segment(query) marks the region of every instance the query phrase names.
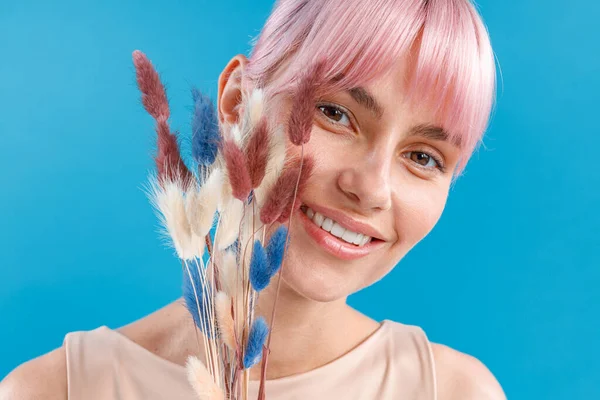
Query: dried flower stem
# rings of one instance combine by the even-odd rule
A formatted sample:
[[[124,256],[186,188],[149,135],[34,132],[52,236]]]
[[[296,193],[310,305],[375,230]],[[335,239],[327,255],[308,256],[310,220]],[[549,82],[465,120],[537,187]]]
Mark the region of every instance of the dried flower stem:
[[[193,289],[194,294],[196,303],[199,310],[202,310],[198,297],[198,288],[196,288],[187,262],[183,262],[184,266]],[[206,364],[210,371],[212,375],[212,371],[210,368],[212,364],[211,359],[210,361],[210,356],[206,350],[208,347],[208,341],[206,335],[202,334],[204,344]],[[201,314],[200,322],[201,326],[201,331],[206,332],[204,324],[204,319]],[[195,329],[197,339],[198,341],[198,327],[195,325],[194,327]]]
[[[263,349],[263,355],[261,369],[261,377],[258,396],[258,400],[265,400],[265,393],[266,373],[271,340],[275,318],[276,310],[279,294],[281,283],[281,277],[283,273],[285,262],[283,261],[278,274],[276,293],[272,311],[270,326],[266,344]],[[302,167],[304,159],[304,143],[301,144],[300,166],[292,203],[292,210],[294,210],[297,193],[302,171]],[[287,252],[289,241],[286,236],[283,258],[285,261],[285,255]],[[288,236],[291,228],[292,218],[289,218],[287,231]]]
[[[210,237],[210,233],[205,236],[206,248],[209,255],[209,258],[212,259],[212,245]]]

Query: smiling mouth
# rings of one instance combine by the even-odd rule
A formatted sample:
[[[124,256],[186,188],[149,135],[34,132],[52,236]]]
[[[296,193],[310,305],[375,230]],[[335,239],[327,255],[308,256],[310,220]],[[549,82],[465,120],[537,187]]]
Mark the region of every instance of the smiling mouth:
[[[314,225],[334,236],[340,240],[358,247],[363,247],[367,244],[373,241],[379,241],[381,240],[356,232],[352,231],[343,227],[336,221],[324,216],[305,205],[301,205],[300,209]]]

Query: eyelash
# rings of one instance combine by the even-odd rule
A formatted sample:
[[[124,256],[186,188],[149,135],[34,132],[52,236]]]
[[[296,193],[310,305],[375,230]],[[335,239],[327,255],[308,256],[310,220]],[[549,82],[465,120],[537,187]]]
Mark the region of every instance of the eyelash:
[[[333,120],[327,116],[322,112],[321,108],[325,108],[332,109],[339,112],[348,118],[350,125],[354,125],[349,111],[348,111],[344,108],[334,104],[326,103],[321,103],[317,105],[317,108],[330,123],[338,126],[342,126],[347,128],[349,127],[334,120]]]
[[[321,108],[325,107],[337,111],[346,116],[350,122],[351,125],[353,125],[351,116],[348,111],[341,107],[337,105],[328,103],[321,103],[317,105],[317,109],[321,112],[328,122],[334,125],[341,126],[348,128],[349,127],[336,121],[331,119],[322,112]],[[425,154],[432,159],[438,165],[434,168],[439,170],[441,173],[445,173],[446,169],[442,161],[439,157],[432,153],[425,151],[418,150],[414,150],[407,153],[418,153]],[[427,168],[415,162],[418,168],[426,170],[431,170],[431,168]]]
[[[440,170],[441,174],[446,172],[446,168],[440,158],[432,153],[425,151],[418,150],[414,150],[412,151],[407,152],[410,153],[417,153],[424,154],[433,159],[437,166],[433,168]],[[425,170],[429,170],[432,168],[428,168],[421,165],[417,163],[414,163],[420,168]]]

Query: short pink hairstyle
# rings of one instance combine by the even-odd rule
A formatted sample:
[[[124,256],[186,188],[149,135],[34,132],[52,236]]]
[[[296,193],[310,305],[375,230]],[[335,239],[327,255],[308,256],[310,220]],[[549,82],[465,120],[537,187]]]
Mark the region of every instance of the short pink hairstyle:
[[[343,76],[335,81],[333,90],[343,90],[362,85],[388,71],[399,58],[410,54],[414,61],[408,78],[409,90],[407,94],[412,104],[425,104],[433,108],[437,124],[441,125],[461,148],[461,159],[455,173],[460,174],[485,133],[495,99],[496,85],[495,60],[486,26],[470,0],[278,0],[272,12],[255,43],[246,70],[246,75],[253,84],[263,87],[269,96],[281,93],[292,87],[297,76],[312,64],[325,59],[325,79]],[[282,71],[277,70],[284,64],[288,64]]]

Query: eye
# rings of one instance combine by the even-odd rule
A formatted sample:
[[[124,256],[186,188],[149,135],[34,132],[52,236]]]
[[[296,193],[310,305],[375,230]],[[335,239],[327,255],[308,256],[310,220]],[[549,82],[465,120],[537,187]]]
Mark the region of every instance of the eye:
[[[351,126],[350,117],[349,119],[348,113],[341,108],[337,106],[328,104],[322,104],[317,107],[322,114],[329,120],[333,123],[343,125],[348,127]]]
[[[445,172],[445,168],[442,161],[438,157],[426,152],[422,151],[410,151],[406,153],[409,159],[417,164],[421,167],[427,169],[437,169],[441,171],[441,172]]]

